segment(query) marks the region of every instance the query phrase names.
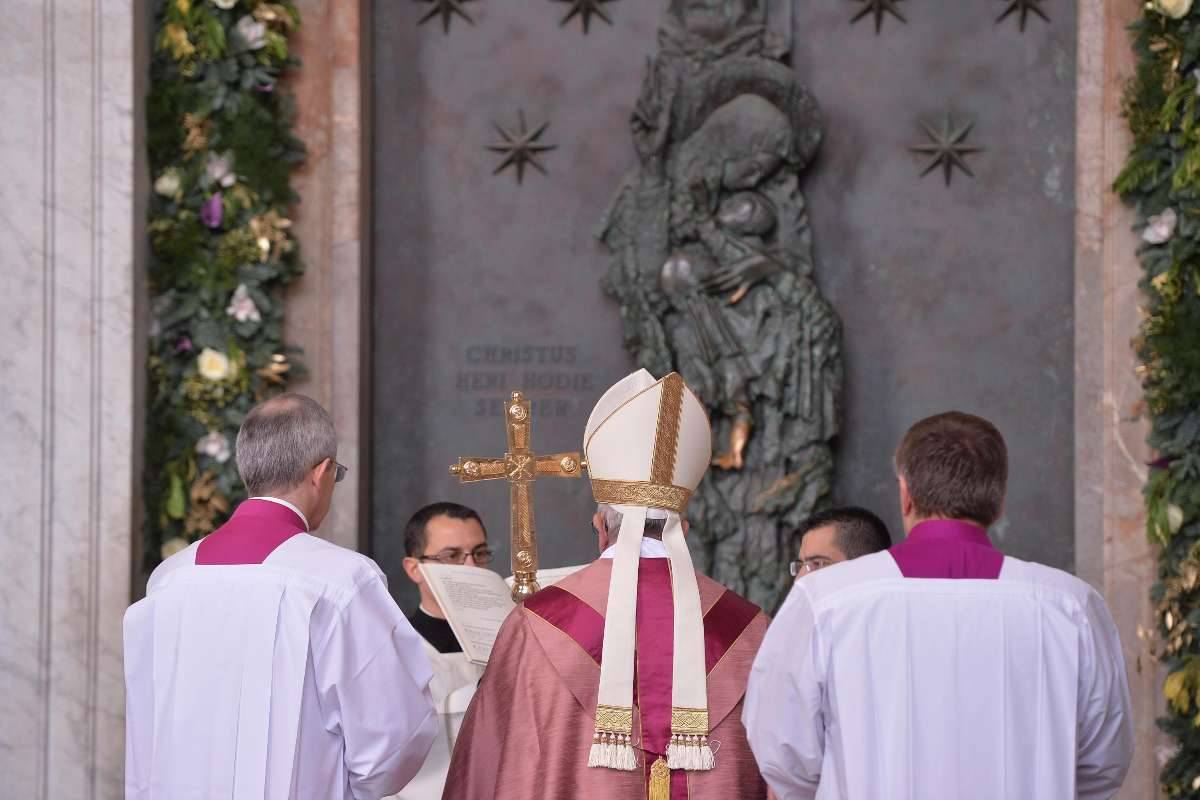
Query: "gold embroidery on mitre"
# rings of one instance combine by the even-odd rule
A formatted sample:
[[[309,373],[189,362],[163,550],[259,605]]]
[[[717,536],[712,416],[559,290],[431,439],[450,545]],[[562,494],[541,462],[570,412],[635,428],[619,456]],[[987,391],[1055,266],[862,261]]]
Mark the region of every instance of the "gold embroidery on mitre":
[[[627,734],[632,732],[632,708],[603,705],[598,705],[596,712],[596,722],[595,727],[596,731]]]
[[[681,708],[672,707],[671,728],[673,734],[680,734],[706,736],[709,731],[707,709]]]
[[[627,406],[644,394],[658,387],[665,379],[662,379],[647,387],[638,391],[633,395],[627,398],[622,402],[603,419],[595,427],[587,437],[584,444],[584,450],[587,451],[590,446],[591,441],[607,423]]]
[[[657,418],[656,431],[651,467],[650,482],[661,485],[671,485],[673,480],[682,410],[684,383],[682,377],[676,373],[672,373],[663,379]]]
[[[692,495],[691,491],[677,486],[635,481],[592,479],[591,483],[595,502],[613,505],[635,505],[666,509],[678,513],[683,513]]]

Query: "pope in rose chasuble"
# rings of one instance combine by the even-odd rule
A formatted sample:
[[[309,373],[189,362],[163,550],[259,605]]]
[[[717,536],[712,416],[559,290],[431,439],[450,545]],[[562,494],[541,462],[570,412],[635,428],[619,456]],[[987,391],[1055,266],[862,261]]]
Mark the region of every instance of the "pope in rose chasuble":
[[[526,598],[506,619],[459,735],[443,796],[460,800],[520,800],[571,797],[647,797],[651,800],[702,798],[765,798],[767,793],[740,720],[747,675],[767,627],[767,617],[757,606],[694,570],[685,538],[687,527],[681,516],[712,459],[711,429],[702,404],[676,372],[658,381],[642,369],[611,387],[593,410],[584,435],[584,459],[596,501],[620,515],[619,530],[601,532],[602,557],[569,577]]]

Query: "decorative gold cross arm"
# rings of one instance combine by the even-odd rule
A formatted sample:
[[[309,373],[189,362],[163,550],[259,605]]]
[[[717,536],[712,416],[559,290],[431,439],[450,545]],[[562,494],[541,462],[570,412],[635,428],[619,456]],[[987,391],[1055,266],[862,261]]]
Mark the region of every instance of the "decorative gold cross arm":
[[[504,478],[510,483],[510,517],[513,582],[512,595],[514,602],[520,602],[540,588],[537,583],[538,556],[533,503],[533,483],[537,478],[550,477],[579,478],[586,467],[577,451],[540,456],[531,451],[531,422],[530,403],[521,392],[513,392],[505,409],[505,415],[508,449],[503,458],[481,458],[463,457],[450,467],[450,472],[464,484]]]

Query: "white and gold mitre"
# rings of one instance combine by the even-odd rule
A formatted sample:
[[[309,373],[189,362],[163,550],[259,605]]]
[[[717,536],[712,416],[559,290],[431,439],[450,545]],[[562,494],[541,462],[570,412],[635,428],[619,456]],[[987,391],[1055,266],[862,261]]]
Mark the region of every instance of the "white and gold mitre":
[[[615,507],[622,514],[607,601],[595,731],[587,766],[629,770],[638,770],[632,724],[638,570],[646,516],[666,518],[662,540],[670,558],[673,601],[673,648],[671,736],[665,765],[656,763],[650,772],[661,780],[666,769],[709,770],[715,765],[708,739],[709,728],[702,612],[697,582],[680,517],[711,461],[711,427],[703,406],[676,372],[658,380],[642,369],[609,388],[594,408],[585,430],[584,449],[595,500]]]
[[[608,390],[594,408],[586,426],[584,448],[594,495],[597,502],[619,505],[644,506],[682,513],[711,462],[711,427],[703,405],[676,372],[656,381],[650,373],[643,369],[626,377]]]

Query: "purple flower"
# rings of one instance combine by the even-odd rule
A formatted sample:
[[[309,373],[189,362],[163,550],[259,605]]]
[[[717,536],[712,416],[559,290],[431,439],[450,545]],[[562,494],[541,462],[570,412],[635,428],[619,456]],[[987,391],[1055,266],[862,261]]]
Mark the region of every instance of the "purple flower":
[[[223,219],[223,205],[221,192],[217,191],[204,204],[201,210],[200,216],[203,223],[210,228],[214,229],[221,226]]]
[[[274,83],[262,83],[255,86],[256,91],[263,93],[269,93],[273,92],[274,87]]]
[[[175,345],[175,353],[190,352],[193,348],[193,344],[188,336],[182,336],[177,341]]]

